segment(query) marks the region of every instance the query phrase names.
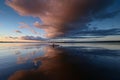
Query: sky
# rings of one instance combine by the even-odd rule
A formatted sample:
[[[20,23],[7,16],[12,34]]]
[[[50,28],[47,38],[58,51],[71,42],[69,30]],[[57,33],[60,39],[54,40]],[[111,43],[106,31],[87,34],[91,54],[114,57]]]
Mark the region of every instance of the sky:
[[[50,40],[69,41],[95,41],[104,40],[102,41],[120,40],[120,7],[119,2],[120,4],[120,0],[0,0],[0,41],[39,41]]]

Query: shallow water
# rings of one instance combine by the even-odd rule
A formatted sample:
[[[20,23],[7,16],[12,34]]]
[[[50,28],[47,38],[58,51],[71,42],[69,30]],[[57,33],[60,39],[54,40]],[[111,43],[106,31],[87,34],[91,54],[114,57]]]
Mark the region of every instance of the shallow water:
[[[120,80],[120,44],[118,43],[72,43],[58,44],[61,46],[53,47],[54,46],[49,46],[49,44],[31,43],[0,43],[0,80]]]

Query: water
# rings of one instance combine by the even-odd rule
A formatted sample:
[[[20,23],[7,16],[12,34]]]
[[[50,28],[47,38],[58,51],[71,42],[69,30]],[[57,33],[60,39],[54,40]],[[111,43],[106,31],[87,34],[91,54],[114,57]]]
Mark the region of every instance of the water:
[[[0,80],[120,80],[120,44],[118,43],[73,43],[57,44],[61,46],[58,46],[54,47],[49,45],[50,44],[30,43],[0,43]]]

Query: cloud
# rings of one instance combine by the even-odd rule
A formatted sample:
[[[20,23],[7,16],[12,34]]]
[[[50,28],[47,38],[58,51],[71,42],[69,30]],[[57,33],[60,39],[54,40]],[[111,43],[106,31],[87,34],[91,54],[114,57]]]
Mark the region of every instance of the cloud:
[[[79,29],[82,27],[86,26],[93,18],[97,16],[96,13],[97,15],[100,11],[101,14],[98,14],[102,16],[103,13],[107,11],[104,10],[108,8],[107,7],[114,3],[115,0],[6,0],[7,5],[9,5],[11,7],[21,15],[24,16],[29,16],[38,17],[44,22],[40,23],[36,22],[33,24],[38,28],[42,29],[46,31],[46,36],[51,38],[53,37],[57,37],[66,35],[66,33],[68,33],[74,30]],[[77,20],[78,22],[79,20],[79,26],[75,26]]]
[[[84,39],[97,38],[102,38],[104,36],[70,36],[66,37],[66,38],[70,39],[68,38],[73,39]]]
[[[97,30],[91,29],[87,30],[86,28],[86,30],[82,30],[77,33],[73,34],[75,38],[76,37],[77,38],[78,37],[82,38],[79,36],[98,36],[96,37],[100,36],[98,37],[102,36],[101,37],[105,36],[116,35],[120,35],[120,28],[113,28],[111,29],[95,29]],[[75,35],[76,35],[76,36],[75,37]]]
[[[32,32],[34,34],[39,35],[41,35],[37,32],[27,24],[23,22],[19,23],[22,25],[18,27],[21,29],[24,29],[25,28]]]
[[[25,40],[44,40],[44,39],[38,36],[37,37],[33,36],[21,36],[20,39]]]
[[[17,30],[14,31],[17,33],[23,33],[21,31]]]
[[[27,36],[15,37],[10,36],[6,38],[14,39],[25,40],[37,40],[39,41],[46,40],[44,39],[39,36]]]
[[[10,36],[5,38],[12,39],[18,39],[18,37],[14,37]]]
[[[118,10],[108,13],[104,13],[101,15],[102,14],[99,15],[94,16],[98,19],[102,19],[111,18],[119,14],[120,12],[120,10]]]

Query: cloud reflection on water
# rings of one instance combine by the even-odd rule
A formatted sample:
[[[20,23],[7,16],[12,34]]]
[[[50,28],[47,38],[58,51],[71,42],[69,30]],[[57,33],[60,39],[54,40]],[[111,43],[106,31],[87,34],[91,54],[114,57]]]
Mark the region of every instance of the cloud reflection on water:
[[[118,80],[120,79],[119,74],[120,74],[120,70],[119,68],[120,66],[118,61],[120,61],[120,59],[118,59],[118,55],[116,58],[114,55],[116,52],[111,50],[105,49],[103,51],[103,48],[99,50],[97,47],[96,50],[92,50],[88,51],[84,49],[83,51],[82,48],[76,48],[72,47],[66,48],[61,47],[55,48],[49,46],[44,49],[45,51],[45,55],[43,56],[38,57],[33,59],[33,62],[35,66],[40,62],[42,63],[37,69],[27,70],[21,70],[16,72],[8,78],[10,79],[8,80]],[[106,54],[110,54],[111,55],[106,55]]]

